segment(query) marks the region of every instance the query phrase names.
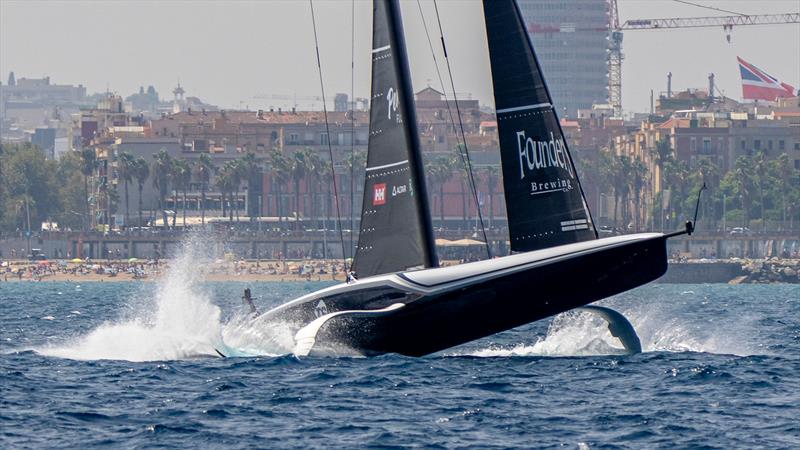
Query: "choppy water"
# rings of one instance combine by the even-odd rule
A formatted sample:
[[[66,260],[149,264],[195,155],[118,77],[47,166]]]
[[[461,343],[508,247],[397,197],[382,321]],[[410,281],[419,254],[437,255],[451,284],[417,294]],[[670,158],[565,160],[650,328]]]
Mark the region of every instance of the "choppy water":
[[[296,358],[290,354],[291,335],[284,330],[252,329],[240,300],[243,283],[203,283],[187,258],[161,283],[0,283],[0,448],[31,447],[154,447],[279,448],[393,446],[505,448],[514,447],[617,448],[695,447],[716,448],[800,448],[800,289],[795,285],[650,285],[602,302],[626,314],[639,332],[645,352],[631,357],[619,354],[620,346],[602,323],[587,315],[569,314],[532,324],[430,357],[414,358],[391,355],[374,358]],[[251,286],[263,309],[325,285],[320,283],[256,283]],[[225,359],[213,358],[215,346],[244,356]]]

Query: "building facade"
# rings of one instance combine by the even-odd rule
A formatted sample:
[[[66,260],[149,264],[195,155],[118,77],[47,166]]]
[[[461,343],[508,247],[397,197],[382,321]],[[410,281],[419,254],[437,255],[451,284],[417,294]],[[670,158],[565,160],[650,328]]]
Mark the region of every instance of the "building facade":
[[[518,3],[533,43],[559,116],[572,118],[576,117],[578,109],[588,109],[594,104],[603,104],[608,102],[608,52],[609,20],[607,0],[519,0]]]

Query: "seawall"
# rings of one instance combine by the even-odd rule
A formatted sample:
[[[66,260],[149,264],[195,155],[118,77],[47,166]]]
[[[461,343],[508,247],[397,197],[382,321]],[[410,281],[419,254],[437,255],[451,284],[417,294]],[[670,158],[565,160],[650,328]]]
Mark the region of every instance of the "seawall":
[[[745,283],[800,283],[800,260],[771,258],[763,260],[690,261],[682,262],[671,262],[665,275],[655,282],[659,283],[730,283],[734,284]]]

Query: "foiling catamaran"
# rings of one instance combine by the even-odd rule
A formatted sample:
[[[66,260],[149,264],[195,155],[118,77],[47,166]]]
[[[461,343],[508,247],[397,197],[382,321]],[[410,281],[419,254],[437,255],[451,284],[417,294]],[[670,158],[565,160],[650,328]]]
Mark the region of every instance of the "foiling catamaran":
[[[373,15],[372,84],[367,167],[359,239],[352,267],[355,276],[345,282],[304,296],[273,309],[258,318],[259,323],[283,322],[295,330],[295,354],[304,355],[323,349],[347,349],[366,355],[393,353],[416,356],[429,354],[580,307],[605,317],[611,330],[631,353],[642,350],[630,323],[615,310],[588,304],[657,279],[667,271],[667,238],[693,231],[689,221],[685,230],[670,234],[654,233],[633,234],[599,239],[547,87],[515,0],[483,0],[484,12],[493,83],[512,255],[447,267],[438,267],[400,11],[397,0],[374,0]]]

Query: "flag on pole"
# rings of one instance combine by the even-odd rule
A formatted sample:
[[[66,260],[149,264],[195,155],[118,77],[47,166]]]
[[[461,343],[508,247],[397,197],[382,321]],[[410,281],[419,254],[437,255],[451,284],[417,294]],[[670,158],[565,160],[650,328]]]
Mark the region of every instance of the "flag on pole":
[[[745,61],[741,57],[737,57],[742,81],[743,99],[775,101],[779,98],[792,97],[798,94],[794,87],[788,84],[781,82],[755,66]]]

